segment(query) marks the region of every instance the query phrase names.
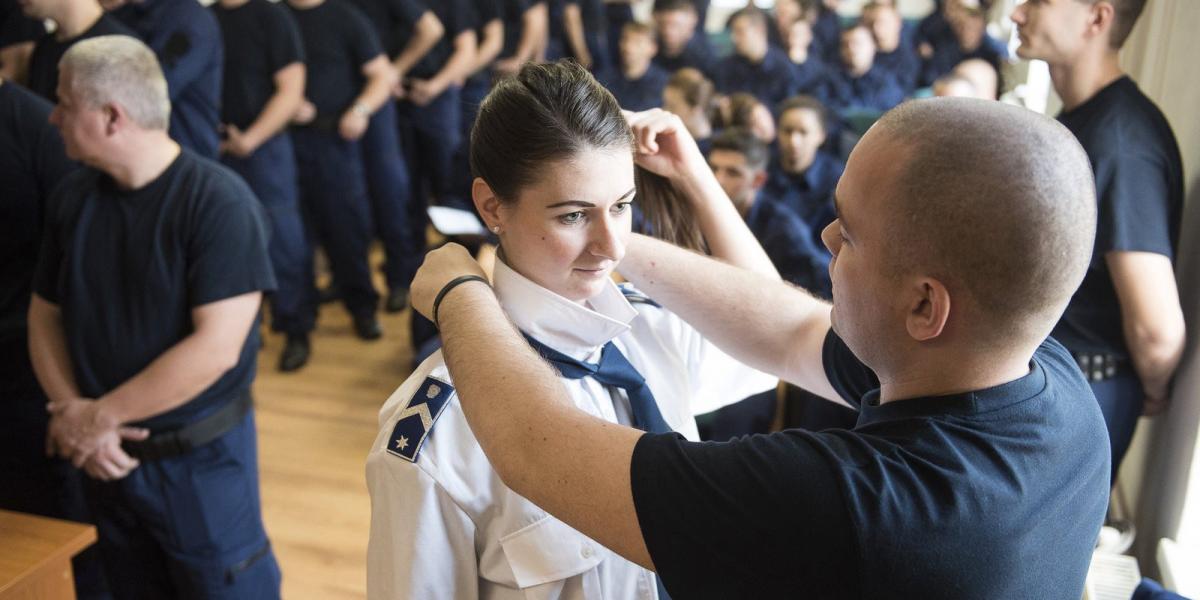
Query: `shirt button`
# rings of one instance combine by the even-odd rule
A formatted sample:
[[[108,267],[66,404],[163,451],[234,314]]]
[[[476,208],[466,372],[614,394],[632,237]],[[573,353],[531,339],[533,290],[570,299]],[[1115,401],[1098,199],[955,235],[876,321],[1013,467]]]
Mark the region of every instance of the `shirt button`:
[[[584,546],[581,552],[582,557],[586,559],[592,557],[593,551],[590,546]]]

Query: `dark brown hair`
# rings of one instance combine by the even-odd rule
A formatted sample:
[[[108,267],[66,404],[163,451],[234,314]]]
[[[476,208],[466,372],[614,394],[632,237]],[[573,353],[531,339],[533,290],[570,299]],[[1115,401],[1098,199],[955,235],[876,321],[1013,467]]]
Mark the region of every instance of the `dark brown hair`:
[[[589,148],[629,150],[631,157],[634,150],[633,135],[615,98],[584,68],[571,60],[552,63],[526,64],[516,75],[500,80],[482,103],[471,134],[469,157],[473,176],[482,178],[503,202],[515,201],[521,189],[534,183],[547,163],[566,160]],[[666,179],[637,168],[636,173],[638,203],[654,235],[672,243],[695,249],[701,248],[698,224],[685,199],[681,198]]]
[[[713,138],[710,151],[724,151],[737,153],[743,156],[747,166],[754,170],[759,171],[766,169],[769,161],[770,155],[767,144],[762,141],[745,129],[735,127],[726,129]]]
[[[1120,49],[1129,37],[1146,4],[1147,0],[1080,0],[1086,3],[1093,4],[1103,1],[1113,6],[1114,12],[1114,20],[1110,31],[1109,44],[1112,49]]]

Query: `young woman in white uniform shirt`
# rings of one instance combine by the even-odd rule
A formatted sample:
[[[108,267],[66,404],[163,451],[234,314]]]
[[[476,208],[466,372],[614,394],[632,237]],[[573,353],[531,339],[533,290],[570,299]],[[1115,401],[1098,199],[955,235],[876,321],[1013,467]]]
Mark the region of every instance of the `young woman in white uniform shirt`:
[[[774,386],[777,380],[732,360],[674,315],[630,288],[619,288],[610,277],[623,256],[634,198],[634,155],[645,168],[668,175],[681,153],[699,153],[676,117],[659,112],[624,117],[612,96],[579,66],[568,63],[525,66],[517,76],[499,83],[482,105],[472,136],[473,197],[480,214],[502,242],[493,277],[496,294],[515,325],[548,357],[557,357],[562,380],[578,407],[608,421],[643,427],[667,427],[697,440],[694,417]],[[493,470],[469,428],[454,395],[452,381],[439,351],[423,363],[380,409],[380,431],[366,463],[373,513],[368,554],[368,597],[375,599],[658,599],[657,576],[607,550],[508,489]],[[685,195],[696,214],[726,214],[714,203],[729,203],[712,180]],[[616,370],[627,375],[634,369],[646,382],[608,385],[584,372],[598,364],[624,365]],[[752,253],[722,257],[749,268],[775,274],[769,262]],[[698,218],[703,234],[719,239],[720,220]]]

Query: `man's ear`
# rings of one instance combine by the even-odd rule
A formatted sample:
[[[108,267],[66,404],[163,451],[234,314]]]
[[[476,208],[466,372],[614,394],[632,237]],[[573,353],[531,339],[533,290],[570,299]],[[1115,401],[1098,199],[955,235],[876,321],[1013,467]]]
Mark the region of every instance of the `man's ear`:
[[[1101,1],[1093,3],[1089,8],[1090,12],[1087,27],[1087,31],[1090,36],[1103,36],[1107,44],[1111,34],[1111,30],[1116,18],[1115,9],[1111,2],[1105,1]]]
[[[912,298],[906,320],[906,330],[914,340],[923,342],[932,340],[941,335],[949,319],[951,308],[950,294],[944,284],[934,278],[924,277],[914,282],[910,288],[909,294]]]
[[[103,105],[102,109],[105,119],[105,133],[110,136],[114,134],[118,128],[129,122],[129,116],[120,105],[113,103]]]

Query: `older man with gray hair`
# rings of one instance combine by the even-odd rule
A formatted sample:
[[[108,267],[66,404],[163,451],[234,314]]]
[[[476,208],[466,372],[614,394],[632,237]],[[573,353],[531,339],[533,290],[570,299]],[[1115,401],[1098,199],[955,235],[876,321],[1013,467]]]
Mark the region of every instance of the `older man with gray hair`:
[[[76,43],[60,61],[59,103],[49,118],[61,130],[67,155],[88,166],[66,178],[50,199],[29,317],[31,360],[51,408],[48,450],[69,458],[89,475],[85,491],[94,509],[110,587],[117,597],[279,597],[280,574],[261,521],[256,458],[256,439],[249,388],[254,376],[261,294],[274,288],[262,211],[248,187],[227,168],[182,148],[167,135],[170,112],[166,81],[152,50],[128,36],[103,36]]]

